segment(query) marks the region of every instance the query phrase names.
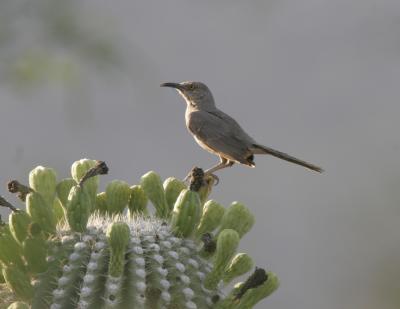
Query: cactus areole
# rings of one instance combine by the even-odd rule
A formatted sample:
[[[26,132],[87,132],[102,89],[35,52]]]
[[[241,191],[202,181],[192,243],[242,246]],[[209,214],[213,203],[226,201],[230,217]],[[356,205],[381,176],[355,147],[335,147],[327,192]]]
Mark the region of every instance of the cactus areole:
[[[253,269],[252,258],[246,253],[238,253],[240,237],[252,227],[254,219],[246,205],[235,203],[227,209],[214,201],[206,201],[210,190],[192,191],[176,178],[168,178],[163,184],[159,175],[154,172],[146,173],[136,185],[117,180],[112,181],[104,192],[98,192],[99,175],[107,173],[108,169],[104,162],[86,159],[73,162],[71,178],[59,180],[53,169],[40,166],[32,170],[29,176],[29,193],[26,198],[26,211],[13,209],[9,223],[0,225],[0,278],[13,293],[16,300],[9,308],[55,309],[92,308],[193,309],[219,308],[249,309],[275,290],[279,285],[276,275],[258,268],[253,275],[248,274],[248,281],[237,283],[231,291],[226,285]],[[201,240],[205,232],[216,245],[212,252],[206,251]],[[240,213],[246,221],[238,222],[234,212]]]

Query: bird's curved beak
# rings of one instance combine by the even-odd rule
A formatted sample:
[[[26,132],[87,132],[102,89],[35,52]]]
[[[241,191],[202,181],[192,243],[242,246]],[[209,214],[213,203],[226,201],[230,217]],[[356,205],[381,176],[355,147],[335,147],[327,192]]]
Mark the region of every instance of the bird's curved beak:
[[[178,83],[166,82],[167,83],[163,83],[159,86],[164,87],[169,87],[174,88],[180,90],[182,90],[183,86],[182,85]]]

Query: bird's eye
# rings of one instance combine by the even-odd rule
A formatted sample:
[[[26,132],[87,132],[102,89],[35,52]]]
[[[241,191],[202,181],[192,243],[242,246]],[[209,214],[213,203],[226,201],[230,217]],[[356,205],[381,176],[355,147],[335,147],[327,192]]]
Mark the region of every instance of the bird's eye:
[[[189,88],[190,90],[194,90],[195,89],[195,85],[194,84],[190,84]]]

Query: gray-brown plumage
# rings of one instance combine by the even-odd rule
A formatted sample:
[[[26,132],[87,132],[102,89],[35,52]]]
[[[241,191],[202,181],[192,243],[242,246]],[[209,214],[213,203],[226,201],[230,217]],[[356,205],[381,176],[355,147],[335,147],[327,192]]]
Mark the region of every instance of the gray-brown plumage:
[[[210,174],[223,168],[231,166],[236,162],[252,167],[255,167],[254,158],[254,154],[268,154],[279,158],[305,167],[318,172],[324,171],[319,167],[291,156],[287,154],[262,145],[258,143],[244,131],[236,121],[228,115],[216,108],[214,100],[211,92],[206,85],[200,82],[187,81],[180,83],[164,83],[160,86],[175,88],[185,100],[187,104],[185,116],[187,127],[199,145],[204,149],[219,156],[221,162],[204,172]]]

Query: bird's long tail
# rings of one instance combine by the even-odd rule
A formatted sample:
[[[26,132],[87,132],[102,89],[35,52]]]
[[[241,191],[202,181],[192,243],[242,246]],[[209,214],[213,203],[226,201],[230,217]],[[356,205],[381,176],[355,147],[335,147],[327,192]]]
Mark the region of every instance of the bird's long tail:
[[[320,173],[324,172],[322,168],[302,160],[296,158],[287,154],[268,147],[262,145],[254,144],[254,148],[252,150],[254,154],[268,154],[273,156],[290,162],[296,164],[300,165]]]

